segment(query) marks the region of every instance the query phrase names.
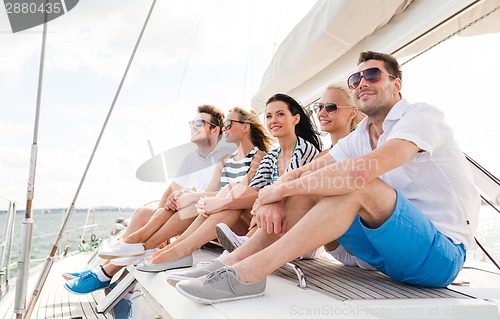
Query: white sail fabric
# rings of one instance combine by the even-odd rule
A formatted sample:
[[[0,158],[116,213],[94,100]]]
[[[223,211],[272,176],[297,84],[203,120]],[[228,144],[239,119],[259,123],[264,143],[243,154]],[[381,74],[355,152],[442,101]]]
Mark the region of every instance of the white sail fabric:
[[[364,0],[319,0],[311,10],[285,39],[278,49],[263,77],[260,88],[252,100],[252,107],[259,113],[264,110],[266,100],[275,93],[288,93],[305,105],[317,98],[326,85],[334,81],[344,80],[355,67],[359,52],[369,50],[390,53],[399,58],[413,54],[439,41],[470,22],[500,6],[500,0],[440,0],[386,0],[382,1]],[[490,32],[498,32],[500,28],[500,8],[488,17],[487,23],[479,23],[465,32],[476,34]]]

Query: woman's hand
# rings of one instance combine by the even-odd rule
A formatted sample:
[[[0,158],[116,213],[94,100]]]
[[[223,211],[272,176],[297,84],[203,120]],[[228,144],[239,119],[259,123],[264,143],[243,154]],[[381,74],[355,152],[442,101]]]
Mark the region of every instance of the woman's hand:
[[[177,204],[179,208],[177,209],[181,209],[186,207],[196,202],[197,202],[200,197],[200,194],[195,192],[196,193],[182,193],[177,199]]]
[[[282,184],[272,184],[274,185],[269,185],[260,190],[258,200],[260,205],[275,203],[280,201],[285,197],[283,193],[283,186],[280,185]]]
[[[199,214],[205,217],[207,217],[212,214],[217,213],[223,210],[226,203],[226,198],[212,197],[202,197],[195,206]]]
[[[180,208],[180,206],[177,201],[179,197],[182,193],[181,191],[173,191],[168,197],[165,204],[165,208],[174,211],[178,211]]]

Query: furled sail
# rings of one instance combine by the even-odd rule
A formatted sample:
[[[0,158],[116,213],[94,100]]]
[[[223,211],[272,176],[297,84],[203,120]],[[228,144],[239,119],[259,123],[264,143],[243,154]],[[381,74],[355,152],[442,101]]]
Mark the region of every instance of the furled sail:
[[[266,100],[275,93],[288,93],[305,105],[316,99],[327,84],[337,80],[343,80],[354,68],[360,51],[369,50],[390,53],[399,58],[412,55],[443,39],[473,21],[486,15],[484,19],[465,31],[461,35],[479,34],[500,31],[500,0],[449,0],[445,1],[425,0],[386,0],[382,1],[362,0],[353,1],[347,0],[319,0],[285,39],[279,47],[263,77],[260,87],[252,101],[252,107],[259,112],[263,111]]]

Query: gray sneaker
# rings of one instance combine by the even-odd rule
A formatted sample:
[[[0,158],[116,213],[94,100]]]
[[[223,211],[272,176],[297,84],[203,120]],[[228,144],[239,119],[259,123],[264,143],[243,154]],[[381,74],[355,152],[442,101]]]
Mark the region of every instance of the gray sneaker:
[[[244,299],[253,298],[263,296],[266,284],[266,279],[253,283],[245,283],[240,281],[235,270],[229,267],[224,267],[204,277],[181,281],[176,286],[177,290],[186,297],[201,303],[208,304]]]
[[[179,281],[184,280],[202,277],[212,272],[226,266],[217,259],[215,259],[199,267],[194,267],[183,271],[172,273],[167,274],[167,281],[170,285],[175,286]]]

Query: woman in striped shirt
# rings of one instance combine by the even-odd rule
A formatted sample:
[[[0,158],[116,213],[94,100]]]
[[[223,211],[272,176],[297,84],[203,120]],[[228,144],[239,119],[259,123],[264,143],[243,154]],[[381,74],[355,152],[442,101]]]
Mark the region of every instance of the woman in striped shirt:
[[[196,206],[200,215],[176,241],[152,255],[150,262],[137,266],[138,271],[157,272],[180,267],[192,266],[192,252],[205,243],[216,238],[215,227],[218,223],[224,223],[231,227],[235,226],[241,218],[247,221],[246,228],[251,217],[250,212],[259,190],[265,186],[273,183],[286,172],[310,162],[319,152],[321,148],[321,142],[317,133],[314,129],[311,121],[297,101],[285,94],[276,94],[269,99],[266,104],[266,124],[273,137],[277,138],[279,146],[268,153],[262,160],[255,175],[248,185],[243,183],[235,185],[225,197],[204,197],[199,200]]]

